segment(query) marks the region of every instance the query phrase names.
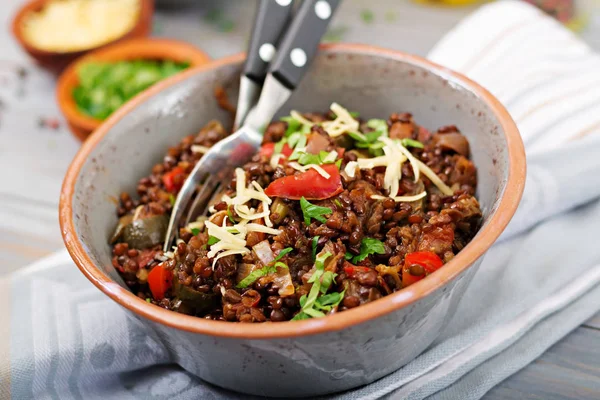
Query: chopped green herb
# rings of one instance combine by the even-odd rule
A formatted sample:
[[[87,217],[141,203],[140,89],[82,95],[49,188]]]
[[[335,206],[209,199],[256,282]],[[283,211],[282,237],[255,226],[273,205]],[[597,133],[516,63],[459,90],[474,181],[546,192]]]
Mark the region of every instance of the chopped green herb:
[[[269,274],[277,273],[277,268],[289,268],[285,263],[279,262],[275,259],[272,264],[270,264],[259,269],[253,271],[247,276],[238,283],[236,287],[241,288],[246,288],[252,284],[258,279]]]
[[[294,160],[298,160],[302,154],[306,154],[303,151],[307,143],[307,139],[305,134],[300,133],[296,133],[298,134],[294,134],[288,138],[289,145],[294,148],[294,150],[288,159],[292,161]]]
[[[152,299],[151,301],[151,298],[146,298],[146,300],[145,298],[146,302],[151,303]]]
[[[355,256],[352,253],[348,252],[346,252],[344,257],[345,257],[346,260],[350,260]]]
[[[356,119],[357,118],[361,115],[360,114],[359,112],[351,111],[349,113],[352,117]]]
[[[419,142],[419,141],[407,138],[401,140],[401,144],[405,147],[409,147],[420,148],[424,148],[424,147],[423,143]]]
[[[365,9],[363,10],[362,10],[360,15],[362,20],[366,23],[369,24],[373,22],[374,20],[374,14],[371,10]]]
[[[303,213],[304,221],[307,226],[310,225],[311,218],[316,220],[322,223],[326,223],[326,218],[323,216],[327,215],[332,214],[331,208],[319,206],[312,204],[303,197],[302,197],[300,201],[300,205]]]
[[[333,282],[334,278],[338,275],[330,271],[327,271],[323,273],[321,280],[320,290],[322,294],[325,294],[330,287]]]
[[[139,59],[126,61],[110,62],[103,62],[91,61],[83,63],[76,71],[79,82],[72,93],[74,101],[81,112],[96,119],[104,120],[128,100],[147,88],[164,79],[180,72],[189,67],[189,63],[179,63],[169,60],[156,61]]]
[[[293,248],[289,247],[282,249],[279,253],[275,258],[274,261],[278,261],[284,257],[287,254],[292,251],[293,251]]]
[[[192,228],[191,231],[191,233],[195,236],[196,236],[200,233],[200,229],[196,228]]]
[[[172,207],[173,206],[174,206],[176,199],[174,195],[170,193],[169,196],[169,201]]]
[[[349,131],[348,134],[350,137],[359,142],[367,142],[367,139],[365,135],[359,132],[355,132]]]
[[[339,199],[335,198],[333,201],[336,206],[340,208],[343,208],[343,206]]]
[[[321,151],[318,155],[309,153],[299,152],[300,155],[298,159],[298,163],[302,165],[306,165],[313,164],[318,165],[334,163],[336,159],[331,159],[329,156],[330,152],[325,151]]]
[[[338,171],[341,167],[342,159],[338,159],[335,163],[335,164],[338,169]]]
[[[209,236],[208,241],[207,245],[208,244],[210,246],[214,244],[215,244],[221,240],[213,236]]]
[[[231,208],[228,207],[227,212],[228,219],[234,224],[236,224],[236,222],[233,217],[233,214]]]
[[[285,137],[289,137],[292,134],[297,132],[301,129],[302,125],[303,124],[299,121],[290,116],[286,116],[288,117],[283,117],[279,120],[285,121],[287,124],[287,128],[285,133]]]
[[[312,259],[315,260],[316,258],[316,254],[318,243],[320,236],[314,236],[312,240]]]
[[[332,285],[337,274],[324,270],[324,263],[332,254],[328,252],[316,256],[314,272],[308,282],[313,284],[308,294],[301,297],[299,301],[302,310],[292,319],[297,320],[306,319],[310,317],[317,318],[325,316],[324,311],[330,311],[342,301],[345,291],[338,293],[336,292],[328,294],[326,293]]]
[[[328,294],[323,295],[319,297],[315,303],[315,306],[321,310],[325,311],[329,311],[339,305],[343,299],[345,292],[345,290],[340,293],[339,292],[335,292]]]
[[[355,264],[363,260],[372,254],[385,254],[385,248],[383,242],[373,238],[366,237],[361,241],[360,251],[359,255],[353,257],[352,262]]]
[[[388,128],[387,121],[386,121],[382,119],[371,119],[367,121],[367,125],[368,127],[373,129],[378,132],[380,132],[386,136],[388,136]],[[380,135],[376,136],[379,137]]]

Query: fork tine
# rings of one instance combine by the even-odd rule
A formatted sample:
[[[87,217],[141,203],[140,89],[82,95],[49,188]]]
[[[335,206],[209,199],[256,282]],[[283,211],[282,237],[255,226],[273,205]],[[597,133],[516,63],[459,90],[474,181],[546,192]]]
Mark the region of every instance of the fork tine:
[[[197,216],[206,214],[208,204],[210,204],[211,200],[216,196],[221,186],[221,182],[218,176],[211,174],[199,190],[198,193],[187,211],[187,215],[184,221],[186,225],[197,218]]]
[[[165,252],[169,251],[172,243],[178,234],[179,228],[179,222],[187,209],[193,196],[196,191],[196,187],[199,182],[201,184],[207,181],[210,176],[208,173],[204,173],[192,180],[187,178],[177,197],[172,211],[163,247],[163,251]]]

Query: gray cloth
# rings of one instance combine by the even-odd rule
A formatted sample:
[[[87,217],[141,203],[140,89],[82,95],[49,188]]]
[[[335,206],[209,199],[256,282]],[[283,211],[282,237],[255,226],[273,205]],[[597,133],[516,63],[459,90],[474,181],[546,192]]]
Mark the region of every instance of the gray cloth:
[[[558,54],[565,56],[574,48],[579,48],[578,63],[566,63],[556,66],[558,80],[532,86],[531,79],[518,84],[521,74],[534,73],[546,60],[535,63],[534,51],[526,51],[530,39],[537,50],[536,38],[566,35],[559,26],[521,3],[505,2],[485,6],[450,33],[432,53],[432,58],[468,74],[485,85],[505,103],[516,120],[527,144],[530,165],[524,202],[507,232],[489,252],[466,292],[452,321],[432,346],[408,365],[368,386],[328,397],[352,399],[373,399],[384,397],[399,399],[478,399],[498,382],[526,365],[600,309],[600,248],[596,245],[600,232],[600,201],[600,165],[595,163],[600,146],[600,139],[592,127],[600,125],[600,103],[587,101],[586,93],[575,93],[568,103],[555,112],[549,99],[564,97],[563,87],[572,87],[572,77],[585,81],[585,73],[577,70],[598,66],[598,56],[577,44],[562,50],[567,41],[547,41]],[[181,399],[242,398],[246,397],[210,385],[188,374],[172,362],[168,351],[155,335],[101,293],[78,272],[64,250],[21,270],[0,283],[0,289],[8,284],[11,299],[7,325],[0,323],[0,336],[7,334],[10,341],[10,356],[0,359],[0,397],[10,394],[14,399],[46,398],[125,399]],[[504,53],[493,32],[505,32],[507,26],[516,26],[521,18],[535,22],[525,37],[502,35],[511,49],[511,63],[492,63]],[[512,66],[529,59],[527,66],[511,74]],[[470,62],[479,51],[477,61],[486,68],[479,69]],[[569,122],[569,129],[560,129],[564,121]],[[457,52],[458,47],[470,49],[465,53]],[[503,78],[494,84],[495,74]],[[551,118],[543,116],[549,107]],[[520,45],[512,47],[511,39]]]

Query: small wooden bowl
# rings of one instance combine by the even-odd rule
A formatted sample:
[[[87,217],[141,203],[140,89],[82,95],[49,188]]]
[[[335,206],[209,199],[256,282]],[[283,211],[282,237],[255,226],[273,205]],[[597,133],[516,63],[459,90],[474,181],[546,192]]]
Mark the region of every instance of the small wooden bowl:
[[[152,17],[154,9],[154,0],[140,0],[141,7],[137,23],[130,31],[119,38],[100,46],[84,50],[71,52],[54,52],[41,49],[35,47],[26,41],[22,32],[23,20],[29,13],[41,10],[44,4],[50,0],[31,0],[21,7],[14,17],[12,23],[12,32],[16,39],[26,52],[42,66],[55,72],[60,72],[72,61],[88,52],[125,40],[134,38],[145,37],[150,34],[152,26]]]
[[[85,62],[96,61],[115,62],[119,61],[140,59],[151,60],[171,60],[177,62],[188,62],[192,68],[206,63],[211,60],[206,53],[185,42],[166,39],[156,39],[144,38],[124,41],[90,53],[74,62],[63,72],[59,78],[56,90],[58,104],[73,134],[82,141],[92,132],[104,122],[80,112],[73,97],[73,90],[79,83],[77,72],[79,66]]]

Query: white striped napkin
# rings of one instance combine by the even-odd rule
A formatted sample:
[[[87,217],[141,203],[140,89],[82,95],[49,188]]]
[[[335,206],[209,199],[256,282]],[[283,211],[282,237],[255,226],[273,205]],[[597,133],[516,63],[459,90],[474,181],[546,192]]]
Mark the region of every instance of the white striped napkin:
[[[600,148],[600,59],[560,25],[524,3],[508,1],[486,5],[456,27],[433,50],[429,58],[464,73],[488,88],[507,106],[520,128],[527,147],[529,169],[523,202],[503,241],[493,246],[464,295],[455,316],[436,342],[424,353],[398,371],[370,385],[328,398],[361,399],[377,398],[466,400],[479,398],[499,382],[535,359],[554,343],[600,310],[600,245],[600,201],[594,200],[600,196],[600,162],[596,162]],[[204,383],[171,363],[169,352],[155,336],[126,315],[122,309],[95,289],[74,267],[64,251],[13,274],[7,282],[0,280],[0,294],[11,293],[11,301],[0,301],[10,312],[0,314],[0,340],[0,356],[0,378],[0,397],[9,396],[16,399],[45,398],[72,399],[149,399],[248,398]],[[569,209],[566,214],[546,219]]]

